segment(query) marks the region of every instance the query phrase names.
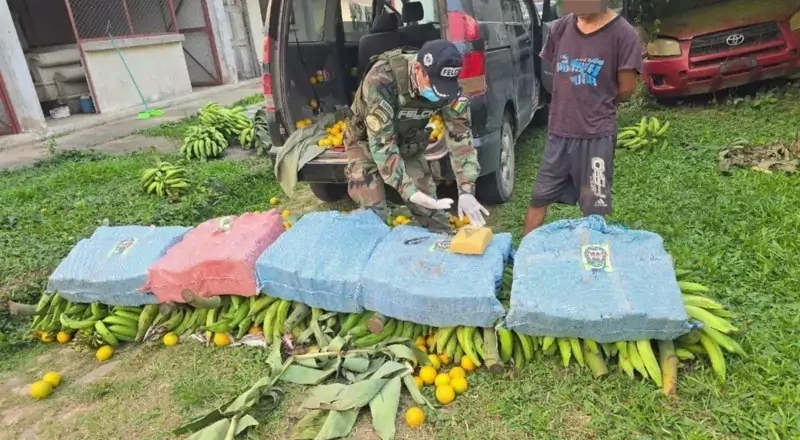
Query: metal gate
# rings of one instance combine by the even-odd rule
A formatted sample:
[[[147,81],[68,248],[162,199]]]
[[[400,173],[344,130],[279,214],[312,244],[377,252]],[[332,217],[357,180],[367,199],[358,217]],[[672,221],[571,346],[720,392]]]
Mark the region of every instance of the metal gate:
[[[238,74],[239,79],[243,80],[256,77],[260,72],[257,66],[248,24],[248,17],[244,6],[241,0],[224,0],[224,8],[231,27],[232,34],[232,44],[234,51]]]
[[[6,91],[5,84],[1,74],[0,77],[0,135],[19,134],[19,126],[9,97]]]
[[[198,86],[207,85],[217,85],[222,83],[221,70],[209,14],[207,0],[173,0],[175,5],[175,14],[177,19],[179,32],[184,35],[183,49],[190,78],[192,85]]]

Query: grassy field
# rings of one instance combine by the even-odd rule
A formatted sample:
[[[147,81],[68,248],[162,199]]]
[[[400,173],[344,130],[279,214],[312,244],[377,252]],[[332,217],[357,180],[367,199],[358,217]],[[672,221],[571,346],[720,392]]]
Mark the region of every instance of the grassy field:
[[[728,382],[721,384],[706,363],[697,363],[680,372],[678,398],[665,399],[654,384],[617,374],[600,381],[574,366],[566,370],[554,360],[534,363],[513,378],[478,373],[470,376],[470,390],[444,410],[429,413],[423,429],[413,432],[400,425],[398,438],[475,439],[571,438],[622,439],[684,438],[695,439],[760,438],[779,439],[800,437],[800,363],[797,352],[800,335],[800,267],[793,258],[800,252],[800,189],[800,176],[739,171],[725,177],[716,170],[719,149],[742,137],[758,143],[794,140],[800,125],[800,90],[792,85],[758,99],[661,107],[641,98],[621,111],[623,125],[648,115],[671,121],[671,149],[647,155],[618,154],[614,188],[615,222],[660,233],[679,267],[693,270],[695,279],[714,288],[713,294],[738,314],[735,322],[743,331],[738,337],[748,354],[745,358],[728,357]],[[174,438],[168,431],[190,417],[203,413],[242,391],[263,373],[265,353],[257,349],[207,349],[187,344],[169,349],[158,347],[128,347],[117,354],[111,367],[101,367],[91,355],[60,347],[18,342],[16,329],[25,323],[12,322],[0,309],[0,330],[10,334],[13,345],[0,353],[0,438],[16,438],[27,429],[35,431],[39,439],[74,438]],[[191,176],[200,183],[197,193],[175,205],[142,195],[135,184],[138,173],[152,160],[146,156],[104,157],[71,155],[57,158],[34,168],[0,175],[0,297],[34,301],[49,273],[79,238],[87,236],[107,217],[111,224],[194,224],[214,216],[266,209],[268,199],[280,191],[265,160],[221,161],[191,165]],[[540,127],[523,134],[517,172],[517,189],[511,203],[491,209],[493,228],[519,234],[546,133]],[[274,413],[257,415],[262,424],[249,438],[286,438],[286,430],[299,416],[295,405],[302,388],[289,387],[283,404]],[[25,385],[52,368],[64,373],[65,382],[52,398],[37,403],[19,394]],[[293,209],[325,209],[302,191],[287,206]],[[557,207],[548,220],[577,217],[580,213],[573,207]],[[359,439],[378,438],[369,430],[366,416],[352,437]]]

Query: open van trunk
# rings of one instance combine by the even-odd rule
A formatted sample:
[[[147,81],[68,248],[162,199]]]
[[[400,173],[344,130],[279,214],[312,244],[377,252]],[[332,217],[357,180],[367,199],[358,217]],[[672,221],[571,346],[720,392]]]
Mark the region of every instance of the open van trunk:
[[[271,0],[267,22],[268,46],[269,55],[265,54],[270,75],[269,94],[265,83],[265,95],[272,95],[273,106],[271,114],[270,133],[274,147],[281,147],[299,120],[312,119],[320,112],[329,114],[350,104],[363,72],[358,69],[367,63],[359,59],[359,43],[362,37],[370,35],[376,8],[402,13],[403,2],[399,0],[386,0],[390,8],[384,6],[384,0]],[[300,180],[315,182],[347,182],[341,168],[328,165],[346,165],[345,153],[331,148],[300,171]],[[438,0],[422,1],[425,15],[424,20],[414,24],[428,23],[428,28],[436,30],[427,34],[427,40],[442,38],[438,22]],[[270,110],[270,101],[267,97],[267,109]],[[305,168],[315,168],[313,172]],[[314,167],[323,164],[327,167]]]

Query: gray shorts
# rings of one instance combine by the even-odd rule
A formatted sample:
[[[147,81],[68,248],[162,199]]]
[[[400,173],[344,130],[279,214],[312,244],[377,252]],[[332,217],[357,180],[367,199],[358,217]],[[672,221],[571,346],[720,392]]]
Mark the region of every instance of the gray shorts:
[[[584,215],[596,214],[607,215],[612,211],[611,192],[613,177],[613,164],[616,136],[587,139],[566,138],[554,135],[549,135],[532,195],[531,206],[540,207],[554,203],[579,204]]]

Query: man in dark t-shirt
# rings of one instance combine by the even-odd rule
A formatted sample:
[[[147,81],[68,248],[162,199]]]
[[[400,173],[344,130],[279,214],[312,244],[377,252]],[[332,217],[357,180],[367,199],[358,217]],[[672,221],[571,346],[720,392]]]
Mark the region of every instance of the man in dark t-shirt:
[[[611,213],[611,186],[613,178],[613,162],[617,131],[616,108],[618,104],[628,100],[635,90],[642,67],[642,44],[637,31],[623,18],[608,8],[604,0],[564,0],[564,10],[571,13],[554,22],[540,55],[544,63],[550,64],[553,75],[553,91],[549,116],[548,139],[525,221],[525,235],[543,224],[550,203],[578,204],[585,215],[597,214],[604,215]]]

